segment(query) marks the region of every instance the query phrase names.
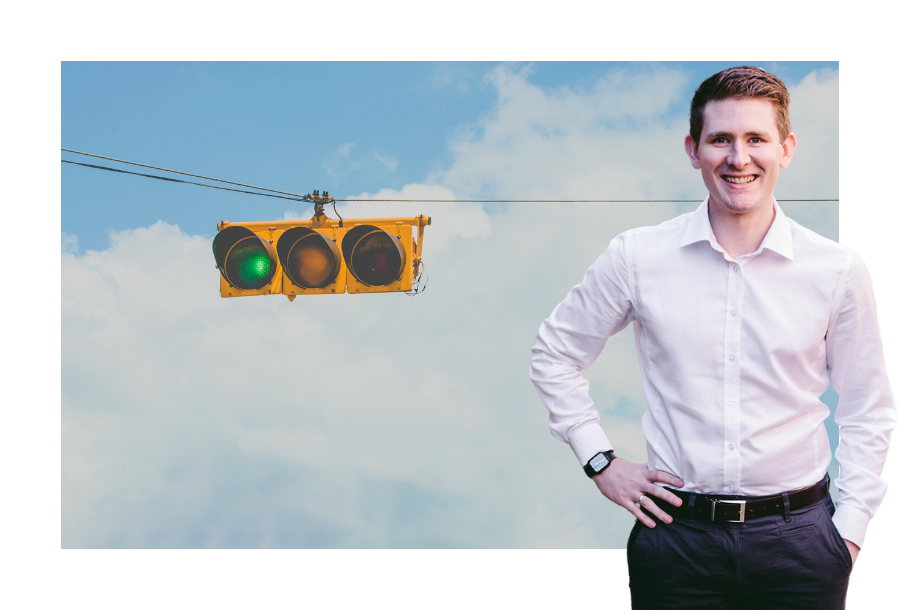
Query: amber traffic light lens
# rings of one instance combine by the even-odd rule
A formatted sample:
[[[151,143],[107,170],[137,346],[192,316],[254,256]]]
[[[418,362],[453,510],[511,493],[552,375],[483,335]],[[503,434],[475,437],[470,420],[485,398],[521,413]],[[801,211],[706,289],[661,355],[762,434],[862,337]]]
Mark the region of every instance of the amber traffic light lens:
[[[365,284],[372,286],[384,286],[396,280],[400,274],[402,267],[401,255],[395,242],[386,232],[376,229],[363,236],[357,243],[351,255],[350,264],[358,279]]]
[[[306,288],[321,288],[332,282],[337,273],[339,266],[339,261],[335,260],[333,253],[323,240],[312,235],[309,235],[297,241],[289,251],[287,267],[290,271],[290,276],[296,279],[295,283]]]
[[[334,283],[341,269],[341,255],[336,240],[306,227],[291,227],[278,239],[277,254],[287,277],[292,283],[306,289],[320,289]]]

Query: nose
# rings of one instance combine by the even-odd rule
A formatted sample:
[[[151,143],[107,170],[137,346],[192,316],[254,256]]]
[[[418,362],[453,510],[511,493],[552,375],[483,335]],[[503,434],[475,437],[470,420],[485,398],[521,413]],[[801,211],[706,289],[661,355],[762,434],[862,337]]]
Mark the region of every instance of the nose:
[[[731,166],[737,168],[743,167],[750,163],[749,153],[745,144],[738,140],[733,142],[727,157],[727,163]]]

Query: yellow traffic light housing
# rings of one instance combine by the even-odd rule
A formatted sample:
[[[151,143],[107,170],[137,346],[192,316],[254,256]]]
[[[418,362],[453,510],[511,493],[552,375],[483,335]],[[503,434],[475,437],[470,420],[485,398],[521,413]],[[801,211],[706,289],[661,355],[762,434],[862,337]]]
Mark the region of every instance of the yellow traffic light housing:
[[[222,221],[218,226],[219,232],[213,242],[213,252],[220,275],[220,293],[223,298],[272,294],[286,294],[291,301],[298,295],[412,291],[413,283],[421,270],[424,227],[431,224],[430,217],[330,220],[317,205],[316,215],[310,221],[287,221],[234,223]],[[412,228],[418,228],[414,238]]]

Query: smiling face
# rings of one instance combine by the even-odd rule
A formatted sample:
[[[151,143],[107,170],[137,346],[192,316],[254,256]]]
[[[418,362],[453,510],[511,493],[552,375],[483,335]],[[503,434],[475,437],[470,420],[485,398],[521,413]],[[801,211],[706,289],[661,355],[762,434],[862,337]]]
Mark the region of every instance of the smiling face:
[[[695,169],[700,169],[710,196],[709,205],[711,214],[720,213],[726,216],[749,216],[768,213],[772,210],[774,190],[780,168],[788,168],[796,145],[796,139],[792,133],[781,143],[772,102],[763,98],[727,98],[708,101],[703,110],[703,124],[699,143],[688,135],[685,140],[685,148]]]

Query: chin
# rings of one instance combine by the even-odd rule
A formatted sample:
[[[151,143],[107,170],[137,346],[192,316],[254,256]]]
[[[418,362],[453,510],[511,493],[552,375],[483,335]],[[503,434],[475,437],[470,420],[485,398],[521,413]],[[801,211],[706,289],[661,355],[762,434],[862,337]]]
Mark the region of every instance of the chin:
[[[739,215],[748,214],[760,210],[765,206],[765,202],[754,201],[752,202],[727,202],[722,206],[731,213]]]
[[[718,206],[732,213],[740,214],[752,212],[761,208],[768,202],[772,202],[772,196],[761,196],[758,194],[741,194],[727,193],[715,198],[719,202]]]

